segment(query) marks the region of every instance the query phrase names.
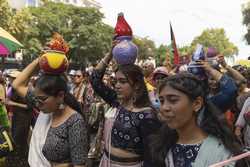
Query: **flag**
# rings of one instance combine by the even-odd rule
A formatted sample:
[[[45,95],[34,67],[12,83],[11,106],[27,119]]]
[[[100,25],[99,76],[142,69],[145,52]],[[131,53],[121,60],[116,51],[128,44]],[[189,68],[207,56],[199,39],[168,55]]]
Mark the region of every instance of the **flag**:
[[[170,24],[170,28],[171,38],[171,42],[172,50],[174,57],[173,61],[175,65],[178,65],[179,63],[179,55],[178,50],[176,44],[175,38],[171,23]]]

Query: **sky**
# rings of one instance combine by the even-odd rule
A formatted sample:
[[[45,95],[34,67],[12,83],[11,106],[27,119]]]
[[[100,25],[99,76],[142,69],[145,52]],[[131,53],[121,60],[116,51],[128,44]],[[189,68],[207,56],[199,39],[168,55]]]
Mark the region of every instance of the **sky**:
[[[135,35],[142,37],[147,37],[155,42],[158,47],[161,44],[170,44],[170,35],[169,24],[170,20],[174,31],[177,44],[179,46],[189,45],[195,37],[201,34],[204,29],[209,28],[224,28],[229,39],[232,42],[239,48],[239,54],[235,59],[246,59],[250,54],[250,47],[244,39],[244,35],[246,32],[246,28],[242,24],[242,12],[241,14],[242,4],[248,0],[97,0],[102,6],[101,10],[105,16],[104,22],[114,27],[116,23],[117,15],[119,12],[123,12],[127,21],[132,28]]]

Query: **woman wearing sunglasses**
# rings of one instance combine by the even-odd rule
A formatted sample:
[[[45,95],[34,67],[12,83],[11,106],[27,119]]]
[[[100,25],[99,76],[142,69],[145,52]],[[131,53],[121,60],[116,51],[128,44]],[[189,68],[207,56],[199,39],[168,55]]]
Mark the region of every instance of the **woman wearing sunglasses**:
[[[29,163],[31,167],[85,167],[87,152],[87,132],[84,120],[80,113],[81,109],[79,104],[72,95],[68,91],[67,83],[64,77],[59,75],[54,75],[42,74],[37,80],[35,84],[35,88],[32,90],[28,88],[27,84],[32,75],[38,68],[39,59],[36,59],[23,70],[13,83],[13,88],[18,92],[20,96],[25,97],[29,105],[38,109],[41,111],[39,115],[35,126],[33,132],[30,145],[29,156]]]

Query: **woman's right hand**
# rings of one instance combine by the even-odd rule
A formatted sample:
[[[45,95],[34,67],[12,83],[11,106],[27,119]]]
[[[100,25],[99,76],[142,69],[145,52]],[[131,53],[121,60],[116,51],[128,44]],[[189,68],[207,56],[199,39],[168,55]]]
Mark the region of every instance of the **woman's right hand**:
[[[117,40],[113,40],[112,43],[110,52],[108,53],[109,57],[111,57],[112,59],[113,55],[112,52],[114,47],[121,41]]]

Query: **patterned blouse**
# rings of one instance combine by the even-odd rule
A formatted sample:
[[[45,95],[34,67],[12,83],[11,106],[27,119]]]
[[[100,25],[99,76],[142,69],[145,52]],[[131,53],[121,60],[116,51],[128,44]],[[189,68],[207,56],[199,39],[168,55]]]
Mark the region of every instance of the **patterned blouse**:
[[[192,167],[192,164],[195,160],[198,154],[201,144],[191,144],[193,145],[185,144],[175,144],[175,145],[172,149],[173,158],[174,164],[175,167]]]
[[[46,141],[43,147],[42,151],[47,160],[51,162],[60,163],[71,163],[74,165],[82,165],[86,163],[88,149],[87,134],[86,123],[82,117],[79,113],[75,113],[70,116],[66,121],[57,127],[50,127],[50,128],[47,135]],[[35,108],[36,102],[36,98],[31,90],[29,90],[26,95],[26,99],[29,105],[30,105]]]
[[[105,71],[94,70],[90,77],[90,81],[95,92],[101,97],[109,104],[113,107],[117,107],[117,113],[115,121],[112,129],[111,136],[112,140],[111,141],[111,146],[118,148],[141,155],[143,154],[148,143],[146,139],[151,133],[156,131],[160,126],[160,124],[152,108],[148,107],[140,112],[132,112],[127,110],[118,103],[117,99],[117,95],[115,91],[104,84],[102,80],[103,75]]]

